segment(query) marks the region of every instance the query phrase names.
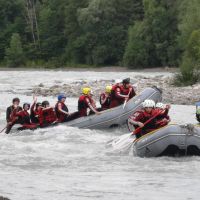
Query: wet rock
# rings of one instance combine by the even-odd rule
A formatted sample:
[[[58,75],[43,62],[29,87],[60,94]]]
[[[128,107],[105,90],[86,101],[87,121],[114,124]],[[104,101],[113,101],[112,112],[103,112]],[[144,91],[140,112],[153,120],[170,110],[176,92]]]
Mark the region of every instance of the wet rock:
[[[139,93],[147,87],[157,86],[159,88],[163,91],[163,102],[167,103],[176,104],[193,104],[200,100],[200,84],[195,85],[187,87],[177,87],[172,85],[173,77],[166,76],[160,75],[153,77],[147,77],[140,75],[131,78],[132,83],[137,86],[137,93]],[[48,88],[43,85],[39,84],[39,85],[34,87],[31,92],[25,94],[33,95],[30,93],[34,93],[38,95],[45,96],[55,96],[61,93],[65,93],[67,97],[73,97],[78,98],[80,95],[83,87],[91,87],[94,95],[94,98],[98,101],[100,93],[104,91],[106,85],[110,85],[114,84],[115,79],[107,80],[102,79],[98,81],[97,80],[91,81],[85,80],[81,80],[75,81],[69,84],[62,84],[57,81],[56,84]]]

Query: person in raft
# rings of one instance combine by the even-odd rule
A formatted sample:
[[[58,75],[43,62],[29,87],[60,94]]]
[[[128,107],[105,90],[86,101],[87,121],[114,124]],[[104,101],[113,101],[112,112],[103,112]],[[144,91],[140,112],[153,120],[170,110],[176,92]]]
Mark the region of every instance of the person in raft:
[[[119,82],[112,86],[111,95],[111,99],[110,108],[112,108],[120,105],[127,101],[136,95],[136,93],[133,87],[130,83],[130,78],[127,78],[122,80],[122,83],[119,83]]]
[[[18,112],[22,110],[22,108],[23,107],[19,106],[20,100],[17,96],[16,98],[13,98],[12,103],[12,105],[8,107],[7,106],[6,115],[6,119],[7,123],[10,122],[13,114],[13,110],[14,112]]]
[[[30,118],[32,123],[39,123],[39,113],[41,112],[42,108],[42,104],[39,102],[37,102],[37,97],[35,96],[33,96],[33,104],[31,105],[30,112]]]
[[[105,91],[106,92],[102,92],[100,95],[100,100],[99,98],[101,106],[101,110],[104,110],[109,109],[111,100],[111,92],[112,86],[106,86]]]
[[[143,107],[141,110],[137,111],[130,116],[128,120],[128,123],[133,124],[136,130],[139,126],[141,128],[139,132],[136,134],[136,138],[138,138],[160,127],[158,126],[157,121],[158,123],[157,118],[162,116],[162,114],[166,111],[160,111],[159,109],[155,109],[155,103],[153,100],[147,99],[142,103]],[[145,125],[143,124],[149,120],[151,120]]]
[[[92,97],[91,92],[91,88],[87,87],[86,87],[82,89],[82,94],[79,98],[78,103],[78,109],[79,117],[87,116],[89,112],[91,113],[100,114],[100,113],[96,108],[95,102]]]
[[[157,102],[155,108],[156,111],[157,109],[157,112],[161,112],[161,114],[157,117],[156,118],[157,122],[156,120],[156,124],[157,128],[160,128],[164,126],[168,125],[171,120],[169,114],[168,116],[169,110],[171,107],[170,105],[166,105],[161,102]]]
[[[23,110],[19,111],[20,112],[14,111],[12,115],[11,120],[8,124],[6,131],[6,134],[8,134],[13,126],[14,125],[17,123],[21,124],[22,125],[23,125],[21,129],[23,130],[24,129],[34,129],[38,127],[38,125],[33,123],[31,123],[30,116],[28,112],[28,111],[30,108],[30,104],[28,103],[24,103],[23,106]]]
[[[57,121],[62,123],[63,122],[69,121],[68,120],[68,118],[70,114],[69,115],[69,111],[67,105],[65,103],[66,99],[66,95],[64,94],[59,94],[57,98],[58,100],[55,106],[55,110],[57,118]]]
[[[47,101],[43,101],[42,104],[42,108],[39,113],[39,121],[40,127],[46,127],[52,124],[56,124],[55,123],[57,120],[56,114],[53,107],[50,107],[50,103]]]

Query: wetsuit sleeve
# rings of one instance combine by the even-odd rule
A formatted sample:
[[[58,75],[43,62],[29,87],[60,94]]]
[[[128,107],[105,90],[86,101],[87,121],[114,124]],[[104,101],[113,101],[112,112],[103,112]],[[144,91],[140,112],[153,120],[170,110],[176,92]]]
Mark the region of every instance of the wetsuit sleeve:
[[[11,117],[11,111],[12,113],[11,108],[12,107],[8,107],[6,111],[6,118],[7,122],[9,122]]]
[[[36,103],[34,102],[31,107],[30,111],[31,111],[33,114],[34,110]]]

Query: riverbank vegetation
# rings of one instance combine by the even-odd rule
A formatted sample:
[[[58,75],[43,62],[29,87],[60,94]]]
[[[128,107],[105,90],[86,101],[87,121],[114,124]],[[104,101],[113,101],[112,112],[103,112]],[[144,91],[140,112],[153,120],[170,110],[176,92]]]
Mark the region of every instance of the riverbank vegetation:
[[[76,65],[89,66],[116,65],[125,66],[134,69],[138,68],[175,66],[180,67],[181,74],[178,77],[178,81],[189,84],[199,80],[199,75],[195,72],[199,71],[200,65],[200,0],[194,0],[109,0],[19,0],[0,0],[0,63],[9,67],[28,66],[28,67],[41,66],[55,67]]]

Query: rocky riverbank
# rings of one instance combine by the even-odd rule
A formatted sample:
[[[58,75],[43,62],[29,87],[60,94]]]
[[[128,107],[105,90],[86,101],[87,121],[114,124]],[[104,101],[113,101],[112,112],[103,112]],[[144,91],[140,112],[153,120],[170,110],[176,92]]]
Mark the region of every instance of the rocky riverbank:
[[[178,104],[189,105],[194,103],[200,100],[200,84],[195,85],[186,87],[177,87],[172,84],[173,80],[173,75],[163,75],[151,76],[139,75],[131,77],[132,83],[137,87],[137,94],[143,90],[147,87],[156,86],[163,91],[163,102],[173,104]],[[64,84],[58,80],[56,84],[46,88],[45,84],[41,84],[37,85],[32,89],[31,93],[34,93],[38,95],[47,96],[55,96],[61,92],[66,94],[69,97],[74,97],[78,98],[80,96],[82,87],[91,87],[95,97],[98,101],[99,95],[103,90],[105,86],[114,84],[114,79],[109,80],[100,80],[92,81],[82,80],[73,82],[69,84]]]

